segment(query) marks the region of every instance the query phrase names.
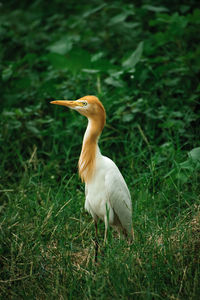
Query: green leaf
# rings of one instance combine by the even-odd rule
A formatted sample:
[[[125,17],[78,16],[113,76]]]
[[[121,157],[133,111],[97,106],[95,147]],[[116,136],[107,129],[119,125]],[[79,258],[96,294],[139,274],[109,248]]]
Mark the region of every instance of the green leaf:
[[[54,53],[61,54],[61,55],[65,54],[71,50],[72,49],[72,45],[73,45],[72,41],[70,40],[66,37],[65,37],[60,40],[56,42],[48,47],[49,51]]]
[[[165,7],[160,7],[149,5],[143,5],[142,8],[150,11],[156,12],[160,13],[158,12],[168,12],[169,10]]]
[[[9,67],[3,70],[2,75],[2,80],[5,81],[9,80],[13,73],[12,66],[9,66]]]
[[[108,72],[110,70],[114,70],[118,68],[109,61],[109,60],[103,58],[99,59],[93,62],[91,59],[92,69],[100,70],[98,71],[104,72]]]
[[[83,72],[92,74],[99,73],[99,70],[93,69],[82,69]]]
[[[116,79],[112,77],[108,77],[104,80],[106,84],[111,85],[115,87],[123,87],[123,82],[122,84],[121,80]]]
[[[28,121],[26,124],[26,128],[34,134],[38,136],[42,134],[41,133],[36,127],[36,122],[34,121]]]
[[[186,183],[188,180],[188,176],[182,172],[181,172],[177,174],[176,173],[176,178],[182,182],[182,183]]]
[[[129,113],[125,114],[124,114],[122,118],[123,123],[124,122],[128,122],[132,121],[134,117],[133,114],[127,114]]]
[[[13,121],[9,123],[9,127],[15,129],[21,128],[22,124],[21,122],[17,120],[13,120]]]
[[[107,5],[105,4],[107,3],[102,3],[102,4],[96,7],[91,9],[87,9],[87,11],[83,13],[83,17],[85,18],[90,16],[100,10]]]
[[[9,117],[14,117],[15,116],[15,112],[11,111],[3,111],[2,116]]]
[[[188,155],[193,161],[193,162],[197,163],[200,162],[200,147],[199,147],[192,149],[188,154]]]
[[[124,22],[128,16],[133,14],[133,12],[131,11],[125,11],[121,13],[117,15],[116,15],[113,17],[111,19],[109,23],[109,25],[116,25],[116,24]]]
[[[170,78],[169,78],[163,81],[166,86],[171,86],[169,87],[174,86],[175,86],[179,83],[180,79],[180,78],[177,77],[172,79]]]
[[[46,57],[54,68],[57,69],[66,69],[68,66],[66,59],[66,57],[62,55],[55,53],[51,53],[46,56]]]
[[[192,162],[190,161],[192,160],[187,160],[183,162],[178,165],[182,168],[180,169],[190,170],[188,171],[193,171],[194,170],[194,166]]]
[[[140,42],[138,45],[138,46],[134,52],[122,63],[122,66],[125,68],[131,69],[131,68],[135,67],[135,65],[139,62],[143,52],[143,42]]]
[[[46,57],[50,62],[54,68],[59,70],[63,70],[67,69],[73,72],[79,72],[84,69],[91,69],[91,57],[89,52],[80,48],[76,48],[78,49],[73,49],[65,55],[63,55],[56,53],[49,53]]]
[[[91,57],[91,62],[94,62],[102,58],[103,56],[103,52],[99,52],[95,54]]]

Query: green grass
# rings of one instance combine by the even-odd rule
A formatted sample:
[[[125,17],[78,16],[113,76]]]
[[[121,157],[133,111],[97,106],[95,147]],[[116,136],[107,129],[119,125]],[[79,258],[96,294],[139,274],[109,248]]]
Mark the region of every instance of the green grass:
[[[133,205],[133,221],[135,233],[135,240],[130,246],[110,229],[107,246],[103,247],[103,223],[100,227],[100,253],[98,265],[94,265],[94,227],[91,217],[84,212],[84,190],[77,176],[72,174],[66,162],[66,176],[61,180],[56,178],[51,171],[44,171],[49,166],[42,166],[36,159],[36,151],[31,162],[27,162],[27,168],[18,184],[7,190],[0,190],[4,198],[4,205],[0,207],[3,214],[1,225],[1,292],[2,298],[8,296],[13,299],[20,298],[24,299],[28,298],[45,299],[46,297],[64,299],[75,299],[81,297],[85,299],[135,298],[144,299],[195,299],[199,293],[199,253],[200,247],[199,226],[200,218],[198,193],[197,189],[198,183],[195,174],[190,177],[190,187],[179,184],[179,180],[168,179],[160,180],[161,169],[152,169],[150,165],[144,172],[140,166],[140,172],[133,167],[123,170],[132,195]],[[143,161],[141,152],[137,160],[139,165]],[[127,152],[131,152],[131,145],[126,144]],[[143,177],[138,179],[137,172]],[[122,157],[120,165],[124,166]],[[151,187],[154,181],[155,187]]]
[[[200,176],[199,117],[200,113],[199,98],[200,85],[199,78],[200,61],[198,44],[200,12],[194,0],[187,3],[158,0],[156,4],[145,1],[133,5],[131,1],[114,1],[110,4],[97,0],[88,4],[80,3],[74,6],[74,1],[53,1],[47,5],[39,0],[31,4],[21,0],[19,5],[11,2],[2,5],[0,36],[2,45],[0,49],[1,67],[0,159],[0,299],[146,299],[193,300],[200,298]],[[103,247],[104,224],[99,223],[99,240],[100,248],[98,264],[94,264],[95,232],[92,217],[84,211],[84,187],[77,175],[77,164],[83,136],[87,121],[75,112],[59,107],[52,107],[49,102],[55,99],[75,99],[87,94],[96,94],[102,101],[107,111],[107,123],[100,140],[101,152],[115,161],[128,184],[132,197],[135,238],[131,245],[109,228],[107,245]]]

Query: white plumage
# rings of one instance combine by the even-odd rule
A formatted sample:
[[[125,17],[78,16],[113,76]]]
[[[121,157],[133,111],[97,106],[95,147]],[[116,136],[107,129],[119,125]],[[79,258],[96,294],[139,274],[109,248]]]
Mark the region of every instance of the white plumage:
[[[85,208],[92,216],[96,222],[99,218],[105,222],[105,236],[104,241],[106,238],[108,224],[115,227],[119,230],[121,229],[126,234],[131,234],[132,226],[132,211],[131,196],[125,181],[118,168],[114,162],[110,159],[100,154],[99,148],[96,157],[96,165],[93,176],[90,182],[86,184],[86,195]]]

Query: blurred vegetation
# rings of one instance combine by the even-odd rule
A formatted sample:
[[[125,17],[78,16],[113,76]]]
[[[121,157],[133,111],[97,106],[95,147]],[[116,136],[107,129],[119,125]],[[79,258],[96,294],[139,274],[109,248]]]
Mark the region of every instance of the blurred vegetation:
[[[200,104],[199,100],[200,90],[200,9],[195,1],[133,1],[115,1],[105,2],[98,0],[73,2],[60,0],[48,2],[37,0],[32,2],[11,0],[1,4],[0,42],[1,97],[0,108],[0,201],[1,246],[0,252],[1,280],[0,293],[13,299],[30,298],[42,299],[46,297],[64,299],[88,298],[109,299],[129,298],[146,299],[196,299],[200,292],[199,250],[200,246],[199,190],[200,150]],[[87,122],[82,116],[60,107],[52,107],[49,102],[55,99],[76,99],[88,94],[98,95],[107,110],[107,123],[100,141],[101,152],[116,161],[128,184],[133,198],[133,214],[136,239],[128,252],[126,243],[111,236],[97,271],[93,265],[93,229],[90,216],[85,215],[83,208],[84,190],[77,175],[77,163],[83,135]]]

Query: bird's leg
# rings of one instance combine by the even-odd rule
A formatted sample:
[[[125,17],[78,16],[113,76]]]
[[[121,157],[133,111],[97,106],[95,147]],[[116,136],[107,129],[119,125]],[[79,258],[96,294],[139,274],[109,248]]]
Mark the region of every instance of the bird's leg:
[[[97,221],[96,220],[94,221],[95,225],[95,263],[97,263],[98,248],[99,247],[98,242],[98,234]]]
[[[106,215],[105,220],[104,224],[105,222],[105,226],[104,239],[104,246],[105,246],[107,238],[107,234],[108,224],[107,216]]]
[[[122,230],[123,236],[127,239],[128,238],[128,234],[126,230],[126,229],[123,228]]]
[[[134,240],[134,231],[132,226],[131,233],[131,239]]]
[[[107,238],[107,233],[109,222],[110,215],[111,211],[110,213],[110,208],[106,202],[106,215],[104,217],[105,228],[104,239],[104,246],[105,246]]]

